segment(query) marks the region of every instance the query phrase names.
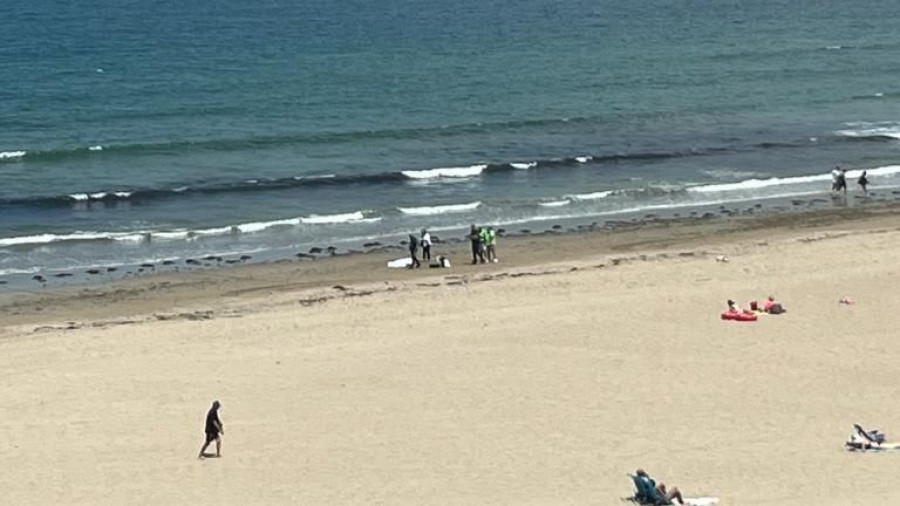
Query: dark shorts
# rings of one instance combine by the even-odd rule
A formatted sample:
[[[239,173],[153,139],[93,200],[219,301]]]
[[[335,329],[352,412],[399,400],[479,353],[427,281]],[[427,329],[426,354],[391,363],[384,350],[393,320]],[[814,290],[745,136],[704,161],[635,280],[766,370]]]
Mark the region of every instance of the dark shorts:
[[[206,435],[206,443],[209,443],[218,439],[219,435],[218,433],[214,432],[207,432]]]

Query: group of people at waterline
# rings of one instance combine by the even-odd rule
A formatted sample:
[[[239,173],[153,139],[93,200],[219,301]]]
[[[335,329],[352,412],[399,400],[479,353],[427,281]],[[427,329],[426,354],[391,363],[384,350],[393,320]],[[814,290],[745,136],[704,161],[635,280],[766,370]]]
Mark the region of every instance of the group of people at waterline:
[[[472,258],[472,264],[483,263],[495,263],[499,261],[496,253],[497,233],[491,226],[480,227],[472,224],[467,239],[471,242]],[[408,234],[408,244],[411,261],[408,268],[419,268],[423,260],[431,264],[432,258],[431,251],[433,243],[431,235],[426,229],[422,229],[420,235]],[[446,257],[441,256],[436,259],[435,267],[449,267]],[[422,250],[422,261],[418,260],[418,250],[420,245]]]
[[[831,171],[832,193],[834,194],[843,193],[845,196],[847,191],[846,171],[838,165],[834,170]],[[857,181],[857,183],[860,187],[865,195],[868,195],[867,187],[869,183],[867,176],[867,171],[863,170]]]

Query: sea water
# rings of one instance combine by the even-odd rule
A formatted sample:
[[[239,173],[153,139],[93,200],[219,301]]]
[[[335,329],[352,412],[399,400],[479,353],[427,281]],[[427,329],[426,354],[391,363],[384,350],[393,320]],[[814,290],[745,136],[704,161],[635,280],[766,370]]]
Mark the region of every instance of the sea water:
[[[793,197],[826,198],[834,165],[868,170],[873,189],[884,194],[900,184],[900,88],[897,84],[900,10],[892,3],[684,0],[461,1],[236,1],[162,3],[97,0],[69,2],[34,0],[0,6],[4,27],[0,32],[0,278],[214,255],[286,255],[326,244],[348,249],[373,241],[394,242],[425,226],[442,235],[459,235],[471,223],[510,227],[568,219],[603,220],[624,216]]]

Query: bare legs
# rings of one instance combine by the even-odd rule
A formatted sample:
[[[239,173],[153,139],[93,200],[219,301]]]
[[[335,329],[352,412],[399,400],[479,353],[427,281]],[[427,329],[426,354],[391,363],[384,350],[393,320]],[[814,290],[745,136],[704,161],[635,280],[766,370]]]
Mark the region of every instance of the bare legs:
[[[680,491],[677,487],[674,487],[669,491],[666,490],[665,484],[659,484],[657,490],[661,496],[666,498],[671,504],[674,498],[680,504],[684,504],[684,500]]]
[[[205,453],[204,453],[214,439],[216,443],[216,457],[221,457],[221,438],[217,435],[213,438],[207,437],[207,441],[202,446],[198,455],[198,458],[201,459],[205,457]]]

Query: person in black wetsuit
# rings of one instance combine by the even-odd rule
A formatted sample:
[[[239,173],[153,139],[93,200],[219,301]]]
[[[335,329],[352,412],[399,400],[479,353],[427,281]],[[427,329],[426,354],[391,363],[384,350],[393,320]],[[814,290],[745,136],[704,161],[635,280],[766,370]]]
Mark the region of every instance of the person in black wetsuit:
[[[480,228],[473,224],[472,223],[468,237],[471,242],[472,254],[472,264],[477,264],[479,261],[484,264],[485,260],[483,246],[481,238]]]
[[[202,459],[206,456],[204,453],[208,446],[214,441],[216,442],[216,457],[221,457],[221,441],[220,434],[224,434],[222,423],[218,415],[218,410],[220,406],[220,402],[216,400],[213,403],[211,408],[208,412],[206,417],[205,430],[206,437],[205,442],[201,448],[198,457]]]
[[[408,237],[409,244],[408,245],[410,254],[411,262],[408,268],[411,269],[415,268],[419,268],[421,264],[417,257],[418,243],[418,238],[413,234],[409,234]]]
[[[869,183],[867,176],[867,171],[863,170],[860,176],[857,181],[857,183],[862,189],[865,195],[869,195],[868,194],[867,186]]]

